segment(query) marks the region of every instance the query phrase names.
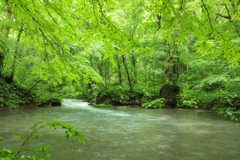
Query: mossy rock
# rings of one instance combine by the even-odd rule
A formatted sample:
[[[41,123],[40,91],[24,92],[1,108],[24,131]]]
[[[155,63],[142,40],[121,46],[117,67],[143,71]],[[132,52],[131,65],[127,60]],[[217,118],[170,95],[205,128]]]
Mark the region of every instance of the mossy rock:
[[[45,100],[42,99],[38,100],[37,106],[43,107],[50,106],[61,106],[61,99],[57,98],[51,98],[49,99],[43,99]]]
[[[177,96],[180,90],[179,86],[170,84],[165,84],[160,90],[159,94],[159,98],[164,98],[166,100],[165,105],[168,107],[176,107],[177,105]]]

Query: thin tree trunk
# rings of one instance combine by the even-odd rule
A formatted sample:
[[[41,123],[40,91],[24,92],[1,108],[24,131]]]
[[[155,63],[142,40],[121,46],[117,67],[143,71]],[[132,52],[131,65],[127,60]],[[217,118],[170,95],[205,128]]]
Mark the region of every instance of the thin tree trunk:
[[[164,42],[165,46],[165,50],[167,57],[167,63],[165,71],[166,81],[167,84],[170,83],[171,77],[171,71],[170,62],[171,64],[170,50],[169,43],[168,45],[167,41]]]
[[[10,28],[11,24],[12,18],[12,9],[13,8],[9,7],[8,6],[6,19],[7,25],[6,26],[5,37],[8,38],[10,30],[11,26]],[[8,5],[8,0],[6,0],[6,4]]]
[[[109,69],[110,71],[109,62],[106,58],[105,62],[106,60],[105,67],[106,65],[105,72],[105,82],[107,88],[108,86],[108,85],[110,82]]]
[[[137,72],[136,63],[136,59],[134,55],[133,56],[133,52],[131,55],[131,60],[133,68],[133,84],[136,85],[137,83]]]
[[[0,53],[0,74],[1,76],[2,67],[3,69],[4,59],[4,55],[1,51]]]
[[[103,59],[104,57],[102,55],[101,59],[101,63],[99,64],[98,62],[97,65],[99,72],[100,76],[103,77],[103,69],[102,71],[103,63]]]
[[[121,67],[121,63],[120,63],[117,55],[116,54],[116,59],[118,71],[118,79],[119,85],[122,85],[122,78]]]
[[[122,56],[122,60],[126,71],[128,83],[130,90],[131,93],[133,91],[132,82],[131,84],[131,79],[128,69],[127,65],[126,58],[123,54]]]

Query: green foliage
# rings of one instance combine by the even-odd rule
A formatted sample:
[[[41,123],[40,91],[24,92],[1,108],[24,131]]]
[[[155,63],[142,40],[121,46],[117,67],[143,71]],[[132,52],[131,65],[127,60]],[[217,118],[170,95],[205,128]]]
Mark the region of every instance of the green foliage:
[[[40,130],[46,127],[48,127],[52,129],[52,130],[56,130],[58,128],[65,130],[65,135],[67,139],[71,137],[77,138],[78,142],[85,143],[86,139],[81,132],[77,131],[76,128],[71,125],[66,124],[62,122],[53,121],[49,122],[43,121],[39,121],[32,126],[30,131],[29,132],[28,131],[26,136],[15,136],[14,138],[18,139],[18,140],[22,141],[22,143],[20,147],[15,149],[7,149],[1,146],[0,149],[0,155],[1,159],[8,160],[13,159],[30,160],[43,159],[43,157],[48,157],[50,156],[47,152],[48,149],[52,147],[50,144],[45,144],[38,146],[30,146],[29,143],[33,140],[38,138],[44,136],[44,135]]]
[[[237,114],[239,112],[240,100],[239,98],[240,92],[238,85],[239,83],[239,65],[232,65],[228,63],[223,59],[215,60],[208,60],[201,57],[197,57],[193,53],[191,57],[195,59],[188,65],[188,69],[187,74],[182,74],[180,78],[179,84],[182,85],[182,92],[179,96],[179,102],[177,106],[187,108],[204,108],[211,109],[217,112],[222,115],[228,115],[231,119],[236,120]]]
[[[144,103],[143,102],[142,107],[147,109],[150,108],[154,108],[155,109],[160,108],[164,108],[165,106],[165,102],[167,101],[163,98],[159,98],[150,102]]]
[[[63,98],[63,94],[62,90],[60,86],[55,86],[51,83],[43,82],[39,82],[31,91],[32,94],[35,95],[35,102],[36,106],[60,106]]]
[[[198,100],[194,99],[184,99],[184,98],[180,96],[181,97],[181,101],[178,103],[178,107],[185,108],[198,108],[200,104]]]
[[[7,83],[5,79],[0,76],[0,107],[7,106],[11,108],[11,109],[15,109],[24,104],[29,104],[33,102],[35,97],[29,93],[23,88],[19,87],[19,86],[13,83]]]
[[[226,117],[230,117],[231,120],[239,121],[240,115],[240,110],[239,110],[234,107],[222,107],[220,108],[219,106],[215,106],[211,109],[215,111],[220,115],[222,115]]]
[[[200,86],[203,90],[208,91],[212,91],[216,89],[216,88],[221,89],[225,89],[225,84],[226,84],[228,80],[226,76],[227,75],[212,75],[202,80],[200,85],[199,88]]]
[[[113,86],[108,86],[108,88],[100,88],[95,100],[95,103],[98,104],[104,103],[116,105],[129,105],[140,104],[143,95],[141,92],[137,91],[135,91],[129,92],[128,88],[123,86],[117,85],[111,85]]]
[[[124,99],[126,99],[129,97],[124,93],[128,92],[128,89],[125,87],[121,86],[117,86],[113,85],[114,86],[108,86],[108,88],[106,88],[104,87],[99,89],[97,96],[97,100],[98,102],[96,103],[102,103],[104,99],[105,103],[109,103],[111,101],[119,102]]]
[[[71,84],[73,85],[64,86],[61,91],[63,97],[68,98],[79,98],[81,96],[82,92],[86,91],[82,89],[83,88],[75,84]]]
[[[0,147],[0,158],[1,156],[0,160],[12,160],[12,158],[13,160],[12,151],[5,148]]]
[[[51,93],[46,92],[45,94],[40,94],[38,98],[37,96],[35,99],[37,107],[38,106],[60,106],[61,104],[62,99],[62,95],[58,93],[49,92]]]
[[[147,92],[146,90],[144,93],[144,95],[141,100],[142,103],[147,103],[154,100],[155,96],[155,94]]]

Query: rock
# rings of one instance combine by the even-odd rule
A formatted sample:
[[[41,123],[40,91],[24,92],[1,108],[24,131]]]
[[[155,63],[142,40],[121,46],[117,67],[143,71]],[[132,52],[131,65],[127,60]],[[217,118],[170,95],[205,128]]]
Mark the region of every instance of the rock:
[[[180,90],[179,86],[176,85],[166,84],[160,89],[159,96],[159,98],[165,98],[166,100],[165,106],[166,105],[168,107],[176,107],[177,103],[177,96]]]
[[[57,98],[53,98],[49,100],[49,104],[52,106],[61,106],[61,100]]]

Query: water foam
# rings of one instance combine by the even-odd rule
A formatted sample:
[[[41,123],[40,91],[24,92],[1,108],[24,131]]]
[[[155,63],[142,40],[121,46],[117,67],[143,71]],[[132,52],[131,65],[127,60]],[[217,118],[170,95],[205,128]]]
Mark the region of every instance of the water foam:
[[[86,102],[85,102],[81,100],[73,99],[64,99],[62,103],[62,107],[64,108],[68,108],[77,109],[85,110],[96,113],[101,113],[113,116],[119,116],[124,117],[131,116],[131,114],[123,112],[118,112],[107,109],[96,108],[88,104],[90,103]]]

